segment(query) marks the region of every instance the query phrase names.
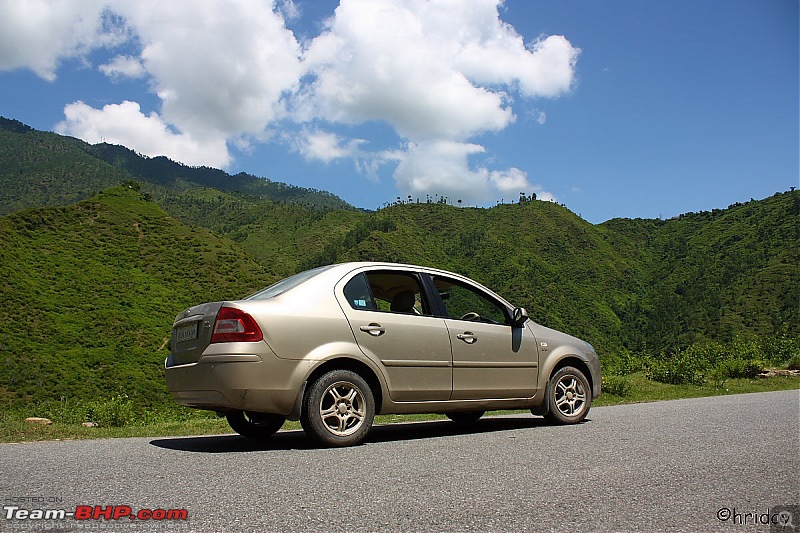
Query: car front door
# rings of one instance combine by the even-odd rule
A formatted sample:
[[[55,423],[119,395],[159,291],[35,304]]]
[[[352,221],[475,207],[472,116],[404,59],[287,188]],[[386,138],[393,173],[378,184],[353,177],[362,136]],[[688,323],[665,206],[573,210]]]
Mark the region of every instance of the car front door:
[[[445,323],[450,337],[453,361],[453,392],[451,398],[455,400],[479,399],[526,398],[533,396],[537,386],[538,370],[538,350],[534,336],[526,326],[512,327],[508,308],[501,302],[481,289],[462,280],[441,276],[433,276],[433,283],[439,293],[446,315]]]
[[[434,316],[421,284],[419,275],[413,272],[400,270],[369,270],[358,274],[347,281],[342,288],[342,307],[361,351],[373,360],[377,359],[384,366],[390,396],[395,402],[449,400],[452,388],[452,366],[450,339],[443,318]]]

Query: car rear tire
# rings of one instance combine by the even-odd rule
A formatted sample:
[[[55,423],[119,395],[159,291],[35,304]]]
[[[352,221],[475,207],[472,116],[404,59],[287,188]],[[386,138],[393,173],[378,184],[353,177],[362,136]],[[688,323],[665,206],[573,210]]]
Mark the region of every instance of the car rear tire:
[[[467,411],[463,412],[458,412],[446,413],[446,416],[451,420],[459,424],[471,424],[476,422],[484,415],[485,411]]]
[[[264,439],[270,437],[282,427],[285,421],[285,417],[274,414],[245,411],[234,411],[226,413],[226,419],[233,430],[239,434],[248,438],[257,439]]]
[[[558,370],[551,378],[549,384],[549,393],[547,397],[549,408],[544,417],[551,422],[559,424],[576,424],[584,420],[590,409],[592,398],[591,388],[587,379],[581,371],[573,367],[567,366]]]
[[[362,442],[372,427],[375,414],[375,403],[372,391],[367,383],[360,375],[348,370],[333,370],[319,377],[311,386],[305,395],[300,420],[303,428],[310,438],[323,445],[340,447],[356,445]]]

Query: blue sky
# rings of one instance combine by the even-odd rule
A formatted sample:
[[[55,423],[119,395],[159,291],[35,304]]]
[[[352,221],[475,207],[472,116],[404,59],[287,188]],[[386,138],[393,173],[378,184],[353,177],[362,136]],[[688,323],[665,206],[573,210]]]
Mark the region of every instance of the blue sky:
[[[798,2],[794,0],[583,0],[567,1],[423,0],[243,1],[0,0],[0,115],[93,142],[114,142],[151,156],[163,154],[191,165],[206,165],[333,192],[356,206],[372,209],[396,198],[444,195],[469,205],[488,206],[517,199],[521,191],[559,202],[595,224],[614,217],[665,218],[765,197],[799,185]]]

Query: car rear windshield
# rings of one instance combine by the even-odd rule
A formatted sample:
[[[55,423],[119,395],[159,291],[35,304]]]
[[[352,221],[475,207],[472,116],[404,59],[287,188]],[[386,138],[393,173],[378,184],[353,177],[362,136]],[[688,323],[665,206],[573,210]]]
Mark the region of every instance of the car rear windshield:
[[[302,272],[282,280],[244,299],[247,300],[262,300],[272,298],[284,293],[301,284],[315,276],[329,269],[335,265],[329,265],[320,267]]]

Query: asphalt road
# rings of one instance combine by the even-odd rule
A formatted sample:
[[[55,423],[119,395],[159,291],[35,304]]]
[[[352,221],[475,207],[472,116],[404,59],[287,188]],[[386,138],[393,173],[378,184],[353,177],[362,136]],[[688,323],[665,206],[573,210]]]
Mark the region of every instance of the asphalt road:
[[[540,418],[525,414],[482,420],[469,431],[445,421],[376,427],[365,445],[348,449],[313,449],[300,431],[282,432],[266,443],[254,444],[238,436],[113,439],[0,445],[0,495],[4,508],[0,523],[1,531],[35,530],[194,531],[730,531],[771,531],[762,521],[787,521],[782,508],[800,505],[800,390],[610,407],[593,408],[586,422],[570,427],[548,426]],[[80,505],[140,509],[187,509],[189,522],[114,520],[8,519],[11,512],[57,509],[74,510]],[[795,508],[789,525],[800,525],[800,508]]]

